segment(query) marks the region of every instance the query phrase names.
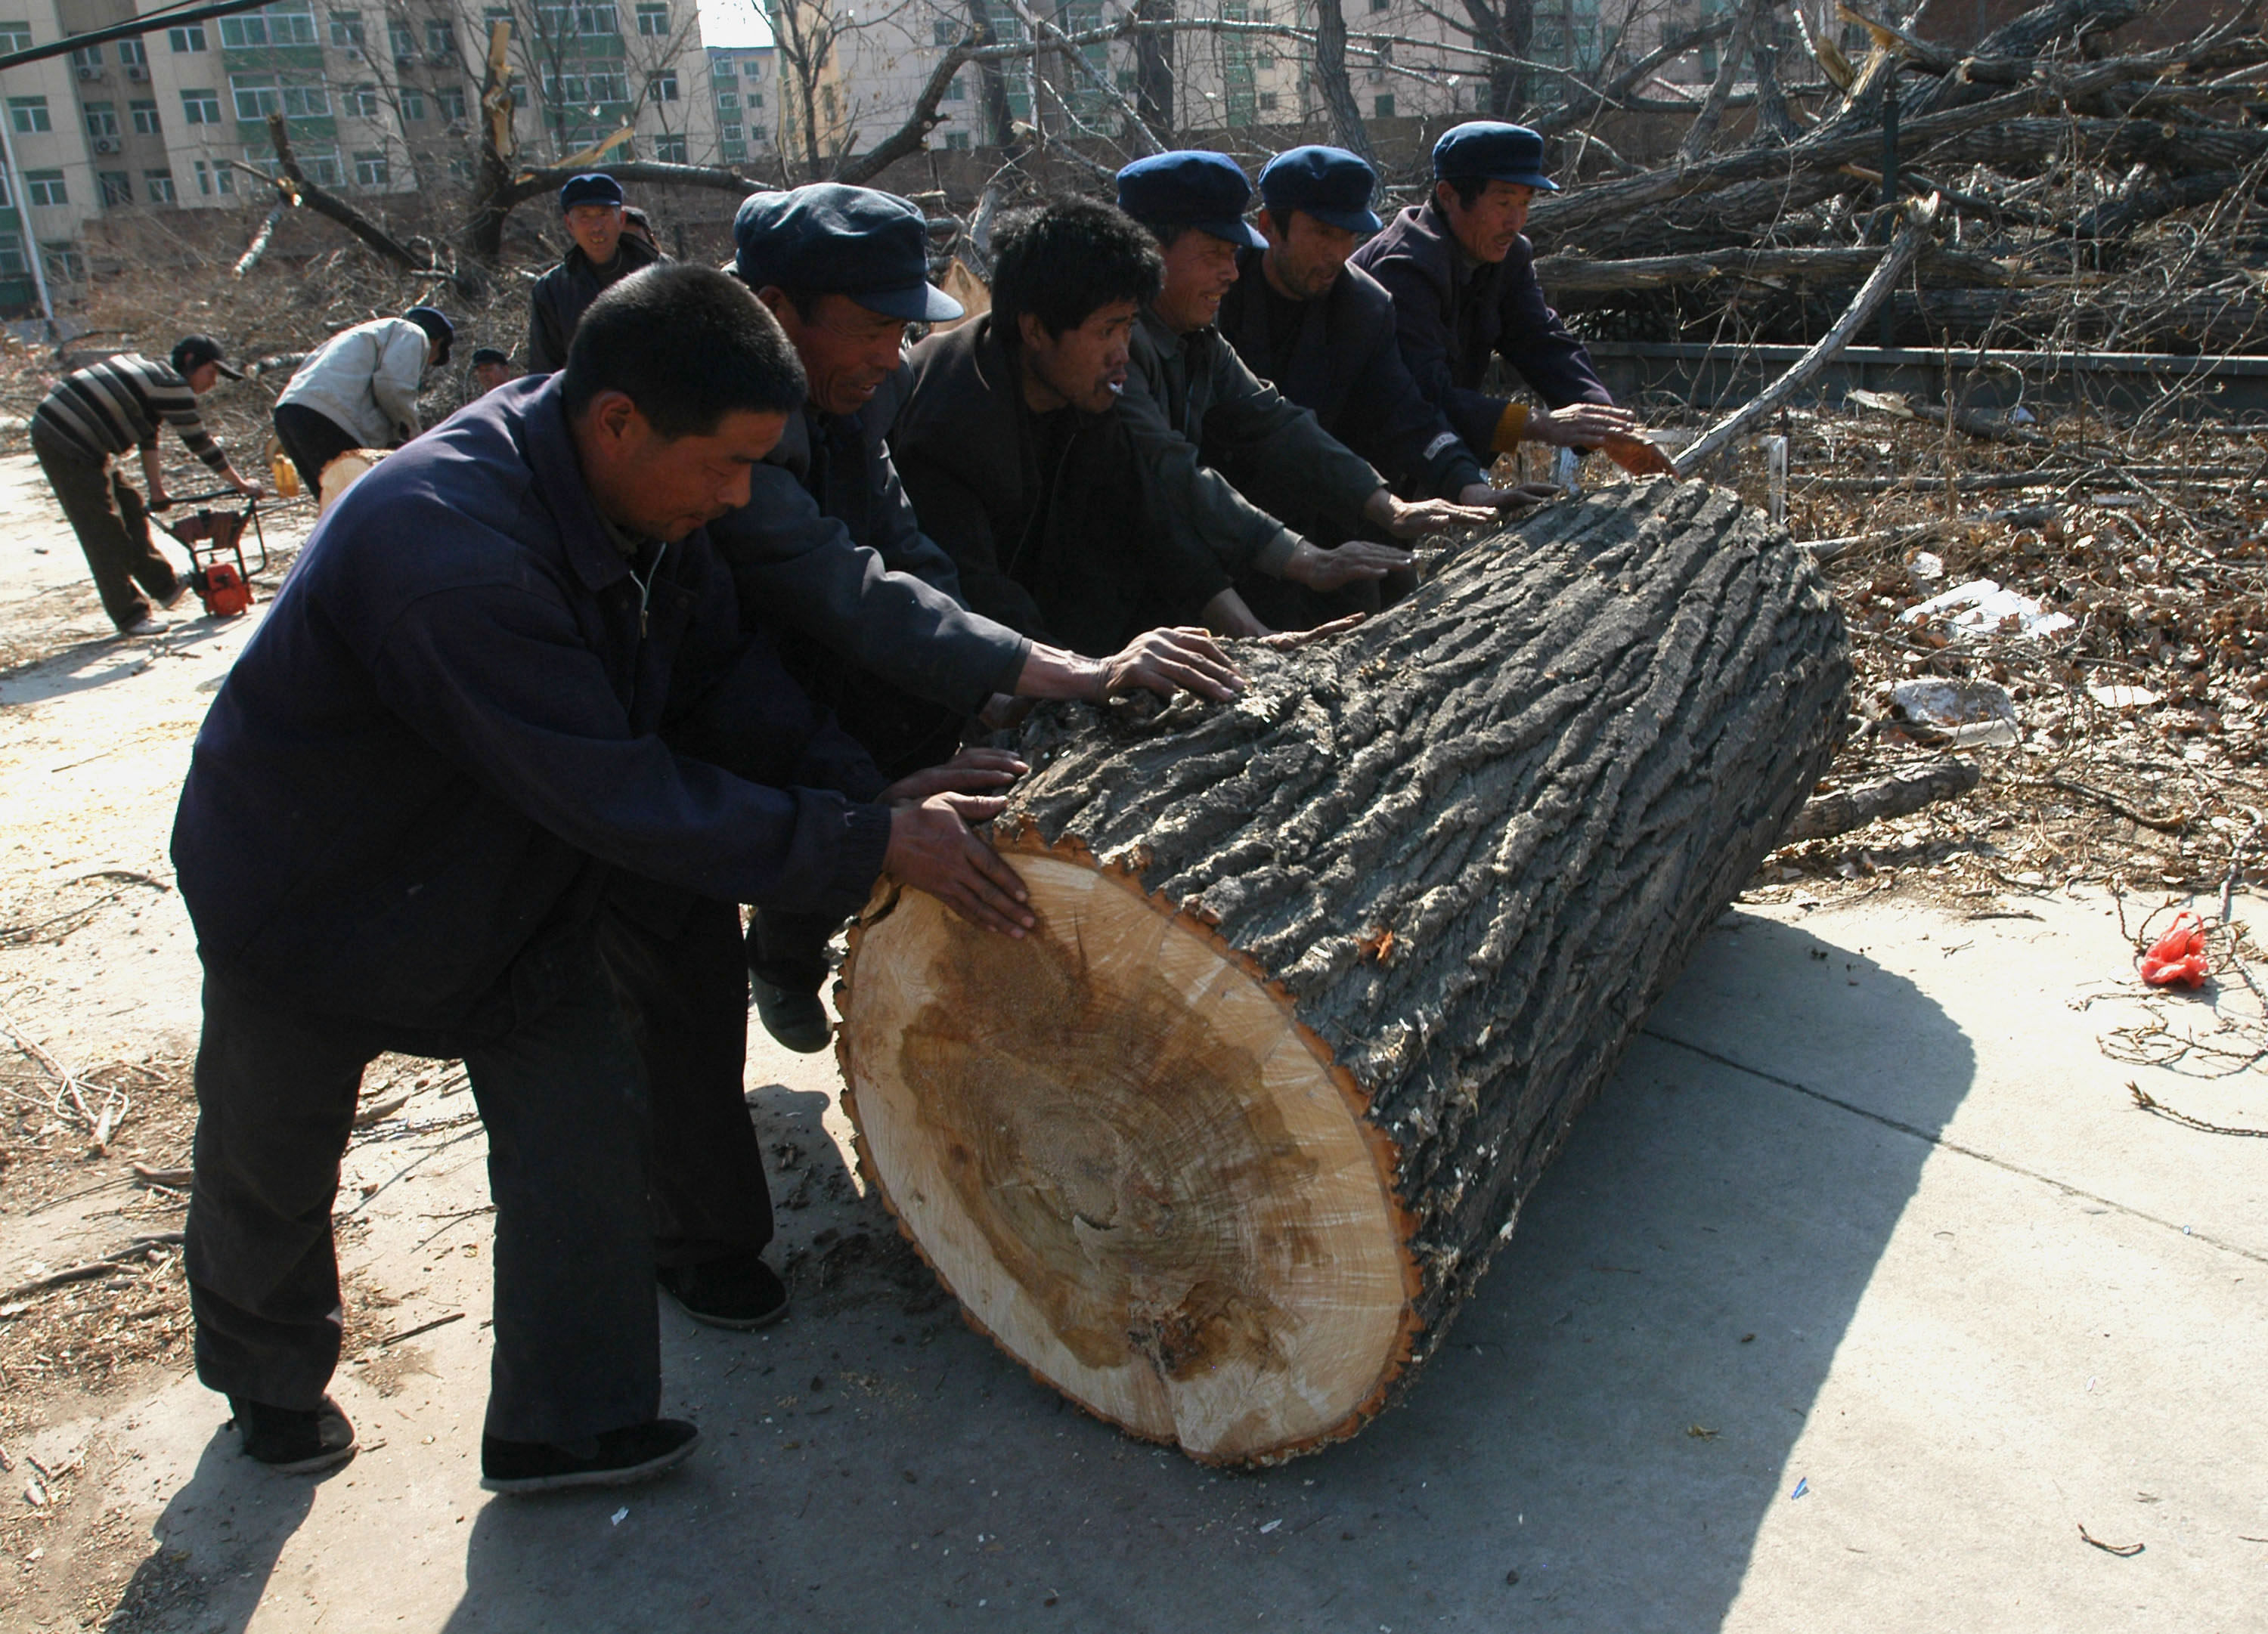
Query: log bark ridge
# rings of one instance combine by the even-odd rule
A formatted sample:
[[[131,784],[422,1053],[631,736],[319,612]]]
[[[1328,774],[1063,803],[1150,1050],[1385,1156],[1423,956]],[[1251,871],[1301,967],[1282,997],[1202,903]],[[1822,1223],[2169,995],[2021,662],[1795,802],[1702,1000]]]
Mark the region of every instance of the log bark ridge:
[[[1023,941],[973,931],[919,894],[883,888],[856,929],[838,997],[841,1058],[863,1169],[973,1321],[1037,1374],[1104,1418],[1213,1462],[1271,1462],[1355,1432],[1437,1347],[1571,1125],[1705,930],[1742,888],[1826,766],[1850,674],[1840,615],[1809,556],[1728,492],[1662,478],[1551,505],[1500,535],[1448,547],[1410,599],[1348,633],[1291,651],[1239,645],[1248,688],[1236,702],[1049,706],[1025,723],[1019,747],[1034,766],[998,828],[1042,922]]]

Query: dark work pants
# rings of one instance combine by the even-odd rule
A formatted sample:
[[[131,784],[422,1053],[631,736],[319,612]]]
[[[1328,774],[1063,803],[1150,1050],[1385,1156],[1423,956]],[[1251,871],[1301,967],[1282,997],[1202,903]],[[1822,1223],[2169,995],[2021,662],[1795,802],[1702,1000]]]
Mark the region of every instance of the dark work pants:
[[[144,499],[107,461],[89,461],[34,425],[32,439],[33,450],[81,545],[107,614],[121,630],[129,629],[151,613],[149,597],[161,602],[172,600],[180,585],[176,570],[152,542]]]
[[[278,441],[299,474],[305,491],[311,498],[320,499],[320,477],[323,468],[340,454],[363,446],[359,439],[321,412],[296,403],[279,404],[274,411],[274,425]]]
[[[652,1205],[657,1261],[663,1266],[681,1266],[761,1252],[772,1238],[773,1218],[757,1139],[746,1105],[744,1088],[748,995],[738,911],[732,904],[698,901],[665,931],[635,914],[610,913],[601,924],[600,947],[646,1068],[653,1105]]]
[[[720,1076],[723,997],[740,976],[736,923],[729,907],[685,936],[658,939],[641,963],[626,957],[641,935],[608,924],[596,940],[548,958],[540,989],[525,997],[511,1030],[497,1039],[410,1038],[374,1024],[306,1014],[209,973],[196,1078],[200,1110],[187,1248],[200,1378],[212,1389],[292,1409],[316,1406],[338,1360],[341,1314],[329,1217],[363,1070],[382,1050],[463,1058],[490,1142],[490,1182],[496,1211],[494,1360],[486,1432],[513,1441],[574,1441],[656,1417],[659,1394],[655,1215],[676,1221],[673,1253],[688,1254],[687,1233],[770,1232],[770,1207],[734,1067],[729,1090]],[[639,1042],[676,1044],[681,1030],[666,1018],[632,1019],[623,994],[670,989],[689,970],[707,986],[684,994],[687,1012],[709,1018],[704,1072],[640,1058]],[[728,1095],[741,1139],[734,1143],[723,1103]],[[745,1034],[745,1001],[733,1002],[732,1021]]]

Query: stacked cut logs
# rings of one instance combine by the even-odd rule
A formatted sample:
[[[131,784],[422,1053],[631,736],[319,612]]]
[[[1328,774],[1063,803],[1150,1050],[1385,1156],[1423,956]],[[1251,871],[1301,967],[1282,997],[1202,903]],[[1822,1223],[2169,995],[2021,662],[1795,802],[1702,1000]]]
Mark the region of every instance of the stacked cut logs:
[[[878,897],[858,930],[841,990],[841,1055],[864,1170],[973,1321],[1041,1377],[1104,1418],[1212,1461],[1272,1461],[1353,1432],[1440,1343],[1581,1107],[1600,1089],[1646,1012],[1786,826],[1828,761],[1848,675],[1841,619],[1808,555],[1724,490],[1657,480],[1553,505],[1506,534],[1462,547],[1410,600],[1355,629],[1291,651],[1239,648],[1249,686],[1235,703],[1052,707],[1026,725],[1020,747],[1034,766],[999,829],[1041,921],[1027,940],[976,931],[917,893]]]
[[[2257,119],[2268,47],[2249,11],[2177,46],[2124,45],[2144,11],[2129,0],[2049,0],[1956,55],[1916,36],[1900,16],[1860,2],[1842,11],[1869,25],[1874,50],[1858,63],[1808,33],[1820,77],[1785,87],[1786,124],[1761,117],[1665,166],[1590,182],[1535,203],[1529,229],[1548,254],[1545,287],[1594,335],[1633,339],[1720,338],[1728,307],[1752,340],[1808,342],[1840,308],[1889,235],[1883,174],[1891,148],[1900,195],[1942,195],[1940,233],[1889,309],[1896,339],[1907,345],[2052,343],[2118,350],[2258,350],[2268,335],[2258,294],[2268,236],[2268,134]],[[1896,99],[1896,141],[1886,144],[1885,106]]]

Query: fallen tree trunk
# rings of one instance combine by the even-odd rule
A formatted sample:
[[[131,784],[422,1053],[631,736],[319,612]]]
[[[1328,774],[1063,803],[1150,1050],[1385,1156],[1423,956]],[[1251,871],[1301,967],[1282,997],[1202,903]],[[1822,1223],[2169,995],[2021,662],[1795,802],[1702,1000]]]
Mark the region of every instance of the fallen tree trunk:
[[[884,888],[856,929],[840,989],[840,1054],[864,1171],[974,1322],[1043,1379],[1102,1418],[1211,1461],[1274,1461],[1355,1432],[1438,1345],[1569,1128],[1705,929],[1742,888],[1826,766],[1849,675],[1840,615],[1808,556],[1727,492],[1663,480],[1606,489],[1462,548],[1409,600],[1349,632],[1290,652],[1239,648],[1248,686],[1234,704],[1043,708],[1020,734],[1033,767],[998,835],[1027,884],[1040,927],[1025,940],[972,931],[928,896]]]

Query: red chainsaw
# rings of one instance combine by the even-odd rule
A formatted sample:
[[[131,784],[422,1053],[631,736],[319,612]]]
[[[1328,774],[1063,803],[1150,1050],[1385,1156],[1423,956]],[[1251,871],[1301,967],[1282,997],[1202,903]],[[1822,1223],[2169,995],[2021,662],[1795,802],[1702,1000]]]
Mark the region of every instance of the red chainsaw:
[[[231,617],[245,613],[253,601],[252,575],[267,570],[268,555],[255,498],[247,500],[241,510],[199,509],[191,515],[160,524],[189,553],[192,567],[188,578],[209,616]],[[248,568],[241,541],[248,526],[254,535],[259,565]],[[223,489],[170,502],[176,504],[193,504],[235,494],[233,489]]]

